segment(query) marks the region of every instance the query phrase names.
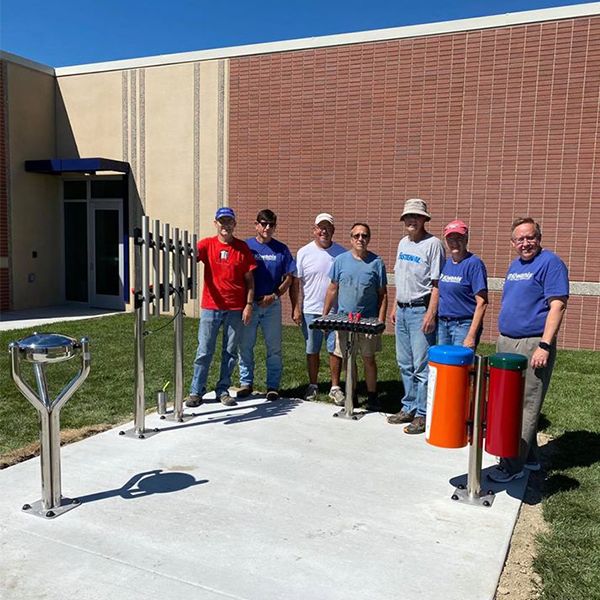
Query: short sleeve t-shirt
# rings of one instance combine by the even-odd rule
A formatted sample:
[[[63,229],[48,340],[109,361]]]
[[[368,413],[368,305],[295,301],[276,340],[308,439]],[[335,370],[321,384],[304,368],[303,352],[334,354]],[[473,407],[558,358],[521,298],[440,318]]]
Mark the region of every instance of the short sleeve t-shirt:
[[[428,236],[418,242],[414,242],[407,236],[401,239],[398,246],[394,270],[396,290],[396,300],[402,303],[413,302],[425,297],[430,294],[433,286],[432,282],[439,280],[445,256],[442,242],[437,238],[429,234]]]
[[[384,262],[380,257],[371,252],[363,259],[357,258],[349,251],[338,256],[334,261],[329,275],[332,282],[338,283],[338,312],[346,314],[353,312],[361,313],[362,318],[378,317],[379,307],[379,290],[387,285],[387,277]]]
[[[458,263],[454,263],[451,258],[446,259],[439,281],[439,302],[438,313],[440,317],[451,318],[471,318],[475,312],[476,304],[475,295],[483,291],[488,291],[486,266],[478,256],[468,253],[466,257]]]
[[[568,297],[569,291],[568,269],[563,261],[555,254],[550,251],[542,249],[531,261],[524,261],[520,258],[515,259],[509,266],[503,290],[501,307],[498,319],[499,332],[503,335],[515,338],[536,337],[541,336],[544,330],[546,319],[550,309],[548,300],[557,297]]]
[[[254,236],[245,241],[252,252],[257,265],[257,267],[254,272],[255,288],[255,298],[259,298],[266,295],[271,294],[276,291],[281,282],[286,275],[295,273],[296,269],[296,264],[287,246],[278,240],[272,239],[269,243],[265,244],[257,241]]]
[[[204,282],[201,305],[203,309],[222,310],[241,310],[246,306],[247,292],[244,276],[246,273],[255,269],[256,265],[253,255],[245,242],[236,238],[229,244],[223,243],[216,237],[204,238],[198,242],[198,260],[204,264]]]
[[[322,248],[314,241],[313,241],[299,249],[296,260],[297,270],[297,275],[301,282],[303,295],[303,312],[309,314],[322,314],[326,292],[330,282],[329,274],[334,258],[347,251],[344,247],[334,242],[327,250]]]

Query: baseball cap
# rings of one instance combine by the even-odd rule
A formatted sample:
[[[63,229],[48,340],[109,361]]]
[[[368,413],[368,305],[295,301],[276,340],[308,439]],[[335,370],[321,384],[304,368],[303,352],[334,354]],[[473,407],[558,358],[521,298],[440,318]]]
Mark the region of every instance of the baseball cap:
[[[237,218],[235,216],[234,210],[229,207],[221,207],[217,209],[215,216],[215,220],[219,220],[221,218],[228,217],[233,219]]]
[[[333,216],[328,213],[319,213],[315,219],[315,223],[313,224],[317,225],[322,222],[326,221],[334,225],[334,220]]]
[[[443,236],[445,237],[452,233],[456,233],[462,235],[468,235],[468,228],[466,224],[461,220],[454,220],[447,224],[444,228],[443,232]]]
[[[432,218],[428,211],[426,202],[421,199],[416,198],[406,200],[403,211],[401,217],[401,221],[407,214],[415,214],[425,216],[429,220]]]

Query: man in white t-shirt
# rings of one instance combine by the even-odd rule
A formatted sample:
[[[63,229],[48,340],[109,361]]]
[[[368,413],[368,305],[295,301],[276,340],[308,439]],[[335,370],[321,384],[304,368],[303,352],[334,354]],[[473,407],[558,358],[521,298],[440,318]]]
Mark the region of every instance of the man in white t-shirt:
[[[320,354],[323,338],[323,331],[315,329],[310,329],[309,325],[318,317],[322,316],[325,297],[330,281],[329,274],[333,260],[347,250],[332,240],[335,230],[333,217],[327,213],[321,213],[316,217],[313,229],[313,241],[299,249],[297,256],[297,274],[290,290],[290,297],[292,305],[292,318],[296,324],[301,325],[306,343],[307,365],[309,384],[304,396],[304,400],[316,400],[318,392],[318,375],[320,363]],[[330,332],[327,337],[327,346],[331,376],[331,389],[329,395],[337,405],[343,405],[345,400],[344,394],[340,386],[342,359],[334,355],[335,341],[334,333]]]

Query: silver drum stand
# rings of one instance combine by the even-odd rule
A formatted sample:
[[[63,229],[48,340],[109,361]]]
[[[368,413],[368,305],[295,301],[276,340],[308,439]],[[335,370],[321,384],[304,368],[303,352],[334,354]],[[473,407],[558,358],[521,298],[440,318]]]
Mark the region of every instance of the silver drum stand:
[[[40,423],[42,498],[34,503],[23,505],[23,511],[48,519],[54,518],[79,505],[79,501],[61,497],[60,441],[60,410],[82,384],[89,374],[90,368],[89,344],[87,338],[83,338],[79,341],[63,335],[51,333],[47,334],[34,334],[9,345],[12,377],[18,389],[39,413]],[[67,361],[78,355],[81,357],[81,367],[79,371],[63,389],[54,400],[50,399],[45,370],[46,364]],[[21,377],[21,361],[32,363],[38,394]]]

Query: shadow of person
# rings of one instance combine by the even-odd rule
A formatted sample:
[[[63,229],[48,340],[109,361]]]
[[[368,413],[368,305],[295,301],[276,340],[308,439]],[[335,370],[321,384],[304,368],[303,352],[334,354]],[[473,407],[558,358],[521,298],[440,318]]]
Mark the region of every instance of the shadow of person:
[[[201,480],[197,480],[191,475],[187,473],[177,472],[170,472],[164,473],[162,469],[157,469],[134,474],[122,487],[95,493],[77,498],[81,504],[97,501],[119,496],[124,499],[133,499],[160,493],[168,493],[180,491],[198,485],[208,483],[207,479]]]

